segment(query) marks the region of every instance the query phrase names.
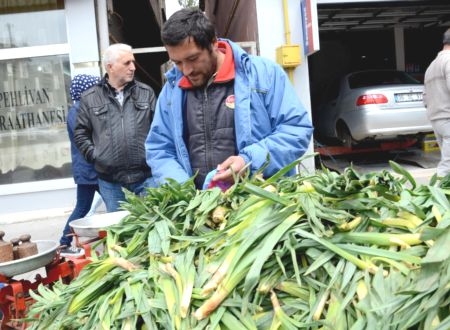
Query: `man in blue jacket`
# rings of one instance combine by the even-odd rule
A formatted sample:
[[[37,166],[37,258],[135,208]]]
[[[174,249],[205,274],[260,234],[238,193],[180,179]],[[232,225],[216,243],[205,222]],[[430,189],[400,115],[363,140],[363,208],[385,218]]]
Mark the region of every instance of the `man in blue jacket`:
[[[233,182],[234,174],[249,170],[251,174],[262,168],[269,158],[268,166],[264,168],[263,176],[268,177],[304,154],[309,145],[313,129],[307,112],[300,102],[286,74],[279,65],[267,59],[250,55],[230,40],[217,38],[212,24],[199,9],[185,8],[173,14],[165,23],[161,32],[161,37],[174,67],[166,73],[167,80],[158,99],[153,122],[145,144],[147,162],[152,169],[153,178],[160,185],[169,177],[183,183],[195,174],[195,186],[200,189],[204,187],[205,179],[210,171],[215,171],[212,182]]]

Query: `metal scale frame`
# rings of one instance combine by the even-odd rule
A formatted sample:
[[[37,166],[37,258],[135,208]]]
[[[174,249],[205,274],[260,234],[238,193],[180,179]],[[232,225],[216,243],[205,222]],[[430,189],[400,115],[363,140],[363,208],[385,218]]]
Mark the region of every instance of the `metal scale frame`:
[[[81,271],[90,261],[92,251],[91,246],[92,243],[106,237],[106,231],[102,230],[98,232],[98,237],[83,241],[74,232],[75,245],[84,249],[85,255],[78,257],[61,257],[58,252],[50,263],[45,266],[45,271],[46,275],[44,278],[41,274],[37,274],[34,281],[10,278],[0,274],[0,282],[6,284],[0,290],[0,310],[3,315],[0,328],[1,330],[20,329],[27,329],[27,324],[21,320],[26,317],[28,308],[34,301],[29,294],[30,290],[36,291],[38,287],[41,284],[51,287],[54,282],[61,280],[67,284],[77,277]]]

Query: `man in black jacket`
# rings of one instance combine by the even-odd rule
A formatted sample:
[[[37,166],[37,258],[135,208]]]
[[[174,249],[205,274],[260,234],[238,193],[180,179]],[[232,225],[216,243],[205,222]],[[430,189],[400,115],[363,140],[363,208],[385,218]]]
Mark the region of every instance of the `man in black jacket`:
[[[135,61],[131,46],[124,44],[113,44],[106,49],[102,60],[106,73],[101,82],[82,95],[80,103],[80,108],[74,133],[76,145],[87,161],[93,163],[98,174],[98,184],[108,212],[117,211],[121,201],[125,200],[123,188],[139,195],[145,193],[145,188],[151,185],[151,171],[146,162],[144,145],[153,117],[156,99],[155,94],[152,88],[134,79],[135,69]]]

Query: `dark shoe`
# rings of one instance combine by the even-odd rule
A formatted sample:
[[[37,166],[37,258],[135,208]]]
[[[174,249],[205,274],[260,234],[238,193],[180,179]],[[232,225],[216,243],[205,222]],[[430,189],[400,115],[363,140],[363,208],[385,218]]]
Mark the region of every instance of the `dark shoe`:
[[[69,247],[65,247],[60,250],[60,256],[65,257],[79,257],[84,255],[85,253],[84,249],[82,248],[75,247],[71,246],[67,246]]]

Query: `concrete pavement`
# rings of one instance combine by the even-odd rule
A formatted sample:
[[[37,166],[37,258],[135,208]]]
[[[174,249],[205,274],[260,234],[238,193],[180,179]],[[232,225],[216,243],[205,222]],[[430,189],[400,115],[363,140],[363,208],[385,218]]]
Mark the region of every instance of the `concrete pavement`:
[[[6,233],[4,239],[9,240],[12,238],[18,237],[23,234],[30,234],[32,240],[54,240],[58,241],[61,235],[67,219],[70,215],[72,209],[51,209],[49,210],[43,210],[18,213],[13,213],[0,216],[0,230],[2,230]]]

